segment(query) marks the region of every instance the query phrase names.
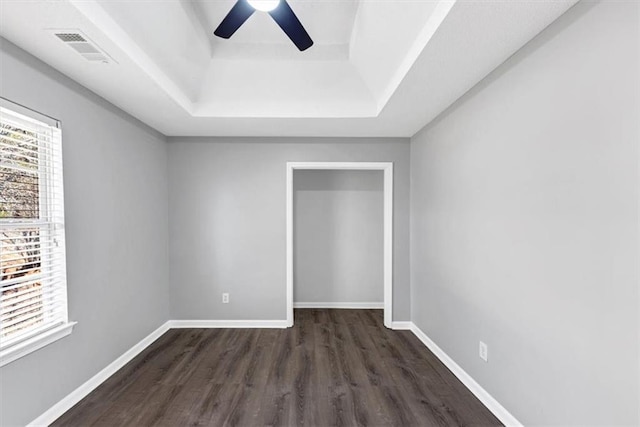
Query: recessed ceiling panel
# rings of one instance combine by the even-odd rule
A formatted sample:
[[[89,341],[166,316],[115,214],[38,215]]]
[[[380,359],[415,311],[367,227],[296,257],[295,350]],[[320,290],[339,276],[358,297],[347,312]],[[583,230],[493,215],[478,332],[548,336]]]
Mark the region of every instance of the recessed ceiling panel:
[[[0,35],[4,37],[151,126],[168,135],[305,136],[410,136],[573,5],[578,0],[534,0],[525,2],[496,0],[368,0],[361,3],[354,0],[290,0],[291,6],[315,42],[310,49],[300,53],[268,14],[256,12],[229,40],[213,36],[213,31],[233,5],[235,0],[47,0],[1,1]],[[53,29],[76,29],[90,38],[114,61],[106,64],[87,61],[54,36]],[[12,75],[2,75],[4,85],[11,85]]]

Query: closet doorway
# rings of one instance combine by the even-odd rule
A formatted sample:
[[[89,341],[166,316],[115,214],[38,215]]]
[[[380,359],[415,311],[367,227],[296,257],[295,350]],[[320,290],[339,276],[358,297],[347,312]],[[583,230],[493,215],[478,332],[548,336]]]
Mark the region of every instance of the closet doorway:
[[[286,287],[287,309],[287,326],[293,326],[294,318],[293,314],[294,306],[294,264],[295,260],[294,241],[294,171],[302,170],[317,171],[323,170],[328,171],[383,171],[383,177],[383,256],[382,263],[384,322],[386,327],[391,328],[392,323],[393,265],[393,164],[389,162],[288,162],[286,166]]]

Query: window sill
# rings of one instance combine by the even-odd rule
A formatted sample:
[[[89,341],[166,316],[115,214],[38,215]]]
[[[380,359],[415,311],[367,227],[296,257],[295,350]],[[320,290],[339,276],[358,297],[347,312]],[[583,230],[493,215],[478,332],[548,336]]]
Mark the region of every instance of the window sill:
[[[56,327],[39,334],[29,339],[19,343],[1,351],[0,352],[0,367],[5,365],[31,353],[64,337],[72,333],[74,325],[78,322],[70,322]]]

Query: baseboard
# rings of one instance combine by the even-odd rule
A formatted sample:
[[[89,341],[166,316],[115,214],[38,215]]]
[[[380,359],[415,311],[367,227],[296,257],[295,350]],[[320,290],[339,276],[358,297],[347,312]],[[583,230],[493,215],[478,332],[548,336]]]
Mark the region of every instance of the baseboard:
[[[503,424],[509,427],[522,427],[521,423],[481,386],[434,342],[419,328],[415,324],[411,323],[411,330],[423,343],[431,352],[435,354],[446,367],[475,395]]]
[[[31,427],[40,426],[47,426],[52,423],[135,357],[162,335],[170,329],[183,328],[288,328],[286,320],[171,320],[165,323],[139,342],[126,352],[53,406],[37,418],[27,425]]]
[[[384,309],[384,302],[294,302],[294,308],[318,308],[341,309]]]
[[[286,320],[170,320],[168,323],[170,328],[286,328],[290,326]]]
[[[413,324],[409,321],[393,321],[391,325],[391,329],[394,330],[411,330]]]
[[[145,349],[168,330],[176,328],[285,328],[289,327],[286,320],[170,320],[151,333],[114,361],[30,423],[27,426],[48,426],[91,392]],[[393,330],[410,330],[422,341],[425,346],[437,356],[440,360],[499,420],[507,426],[521,427],[523,425],[439,347],[419,328],[414,323],[406,321],[396,321],[391,324]]]
[[[84,383],[37,418],[27,425],[29,426],[48,426],[81,400],[145,349],[157,339],[170,329],[168,321],[154,331],[132,347],[122,355]]]

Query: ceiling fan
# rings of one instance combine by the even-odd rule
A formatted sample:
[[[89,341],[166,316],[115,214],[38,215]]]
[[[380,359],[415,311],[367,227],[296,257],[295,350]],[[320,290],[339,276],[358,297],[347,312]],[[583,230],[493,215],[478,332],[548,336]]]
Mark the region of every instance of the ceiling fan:
[[[313,45],[313,41],[289,5],[286,0],[238,0],[214,32],[216,36],[227,39],[231,37],[237,30],[256,10],[268,13],[287,35],[300,51],[304,51]]]

